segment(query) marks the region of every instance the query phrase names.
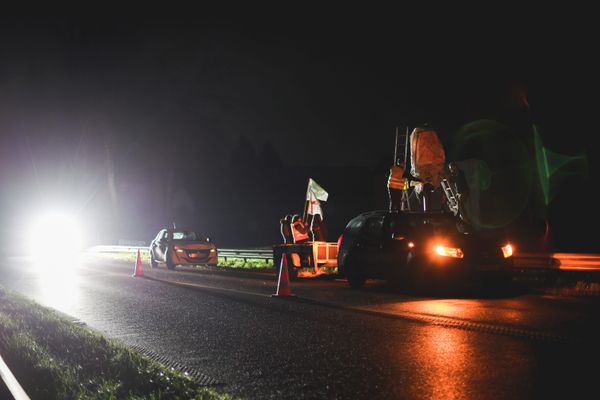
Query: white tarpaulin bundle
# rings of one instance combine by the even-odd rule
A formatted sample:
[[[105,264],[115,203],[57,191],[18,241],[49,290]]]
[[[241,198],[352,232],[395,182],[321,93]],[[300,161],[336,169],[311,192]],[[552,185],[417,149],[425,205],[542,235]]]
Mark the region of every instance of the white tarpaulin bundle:
[[[425,127],[416,127],[410,135],[411,159],[411,175],[419,179],[424,183],[429,183],[438,188],[444,175],[445,155],[444,149],[439,139],[435,130]]]

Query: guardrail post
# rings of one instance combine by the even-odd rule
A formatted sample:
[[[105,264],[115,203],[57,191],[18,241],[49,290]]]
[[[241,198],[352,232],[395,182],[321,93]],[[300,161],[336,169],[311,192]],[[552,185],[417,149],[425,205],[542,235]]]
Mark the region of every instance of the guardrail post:
[[[29,396],[26,393],[16,379],[8,367],[0,355],[0,376],[3,380],[10,393],[11,393],[15,400],[30,400]]]

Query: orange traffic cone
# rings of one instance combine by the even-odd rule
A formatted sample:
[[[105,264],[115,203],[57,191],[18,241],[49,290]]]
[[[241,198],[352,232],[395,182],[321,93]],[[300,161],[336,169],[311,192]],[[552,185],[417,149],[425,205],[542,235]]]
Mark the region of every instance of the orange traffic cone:
[[[287,255],[283,254],[281,260],[279,273],[277,290],[276,294],[271,295],[271,297],[291,297],[295,296],[291,293],[291,288],[289,278],[287,259]]]
[[[142,267],[142,263],[141,256],[139,248],[137,252],[137,257],[133,277],[143,276],[144,275]]]

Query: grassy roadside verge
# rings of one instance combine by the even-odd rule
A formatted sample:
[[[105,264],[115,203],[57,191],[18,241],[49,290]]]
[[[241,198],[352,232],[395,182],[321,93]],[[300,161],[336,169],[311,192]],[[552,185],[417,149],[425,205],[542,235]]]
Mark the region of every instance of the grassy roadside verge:
[[[274,268],[272,260],[248,259],[229,257],[218,257],[218,267],[249,269],[261,269]],[[137,253],[131,252],[108,252],[104,253],[94,253],[98,257],[103,257],[121,261],[131,262],[133,266],[136,260]],[[145,249],[140,251],[140,255],[143,263],[147,265],[150,263],[149,252]]]
[[[18,294],[0,286],[0,354],[31,399],[232,399],[211,389],[201,387],[185,375],[162,365],[115,341],[108,339],[86,327],[74,324],[55,312],[26,299]]]

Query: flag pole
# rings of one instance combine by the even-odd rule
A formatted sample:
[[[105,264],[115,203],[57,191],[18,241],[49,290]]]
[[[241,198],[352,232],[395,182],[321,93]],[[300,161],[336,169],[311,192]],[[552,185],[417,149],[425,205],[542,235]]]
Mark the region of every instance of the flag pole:
[[[398,126],[396,126],[395,134],[395,138],[394,155],[393,164],[391,165],[396,165],[397,161],[397,156],[398,138]]]
[[[405,170],[408,165],[409,149],[409,128],[410,127],[406,126],[406,131],[405,142],[404,153],[405,167],[404,165]]]
[[[307,188],[304,203],[304,209],[303,213],[302,222],[305,224],[307,220],[307,210],[308,202],[307,198],[309,193],[310,177],[309,179],[309,183],[307,184]]]

